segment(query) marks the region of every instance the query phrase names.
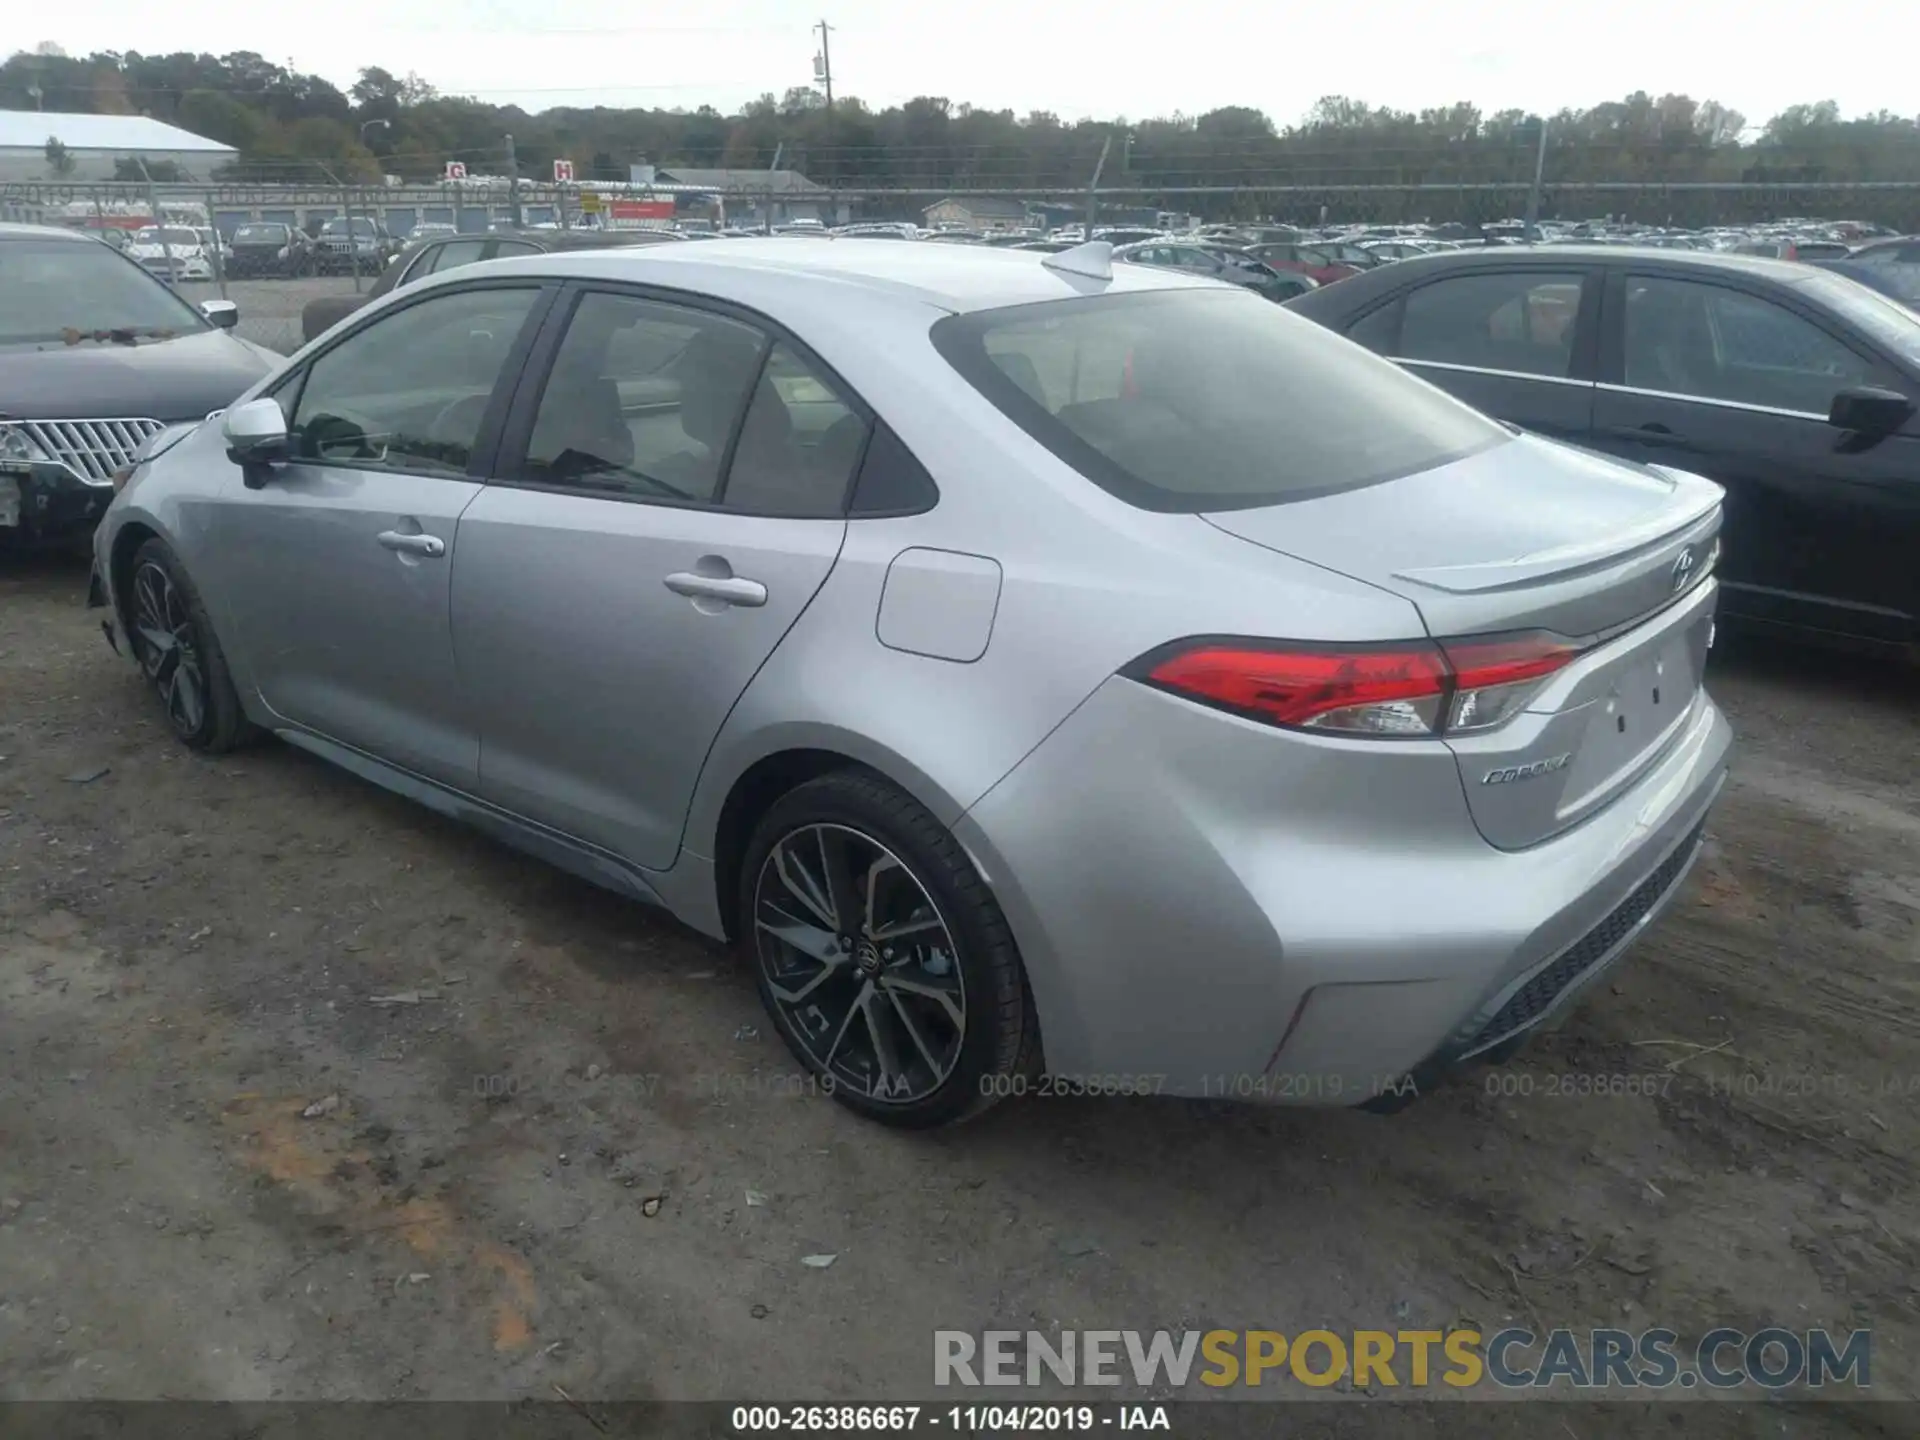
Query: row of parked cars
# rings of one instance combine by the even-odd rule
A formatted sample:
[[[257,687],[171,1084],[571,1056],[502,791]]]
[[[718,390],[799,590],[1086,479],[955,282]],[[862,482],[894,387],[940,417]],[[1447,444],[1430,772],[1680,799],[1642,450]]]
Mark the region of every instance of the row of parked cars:
[[[313,235],[295,224],[273,221],[253,221],[236,226],[229,238],[213,227],[178,223],[149,225],[134,229],[104,228],[87,232],[120,250],[162,279],[187,281],[338,274],[375,274],[404,247],[379,221],[364,217],[336,217],[324,221]]]
[[[1701,683],[1717,615],[1911,656],[1920,624],[1920,316],[1846,278],[1775,258],[1608,246],[1486,247],[1398,259],[1273,305],[1169,263],[1127,263],[1102,239],[1052,249],[563,232],[437,237],[408,248],[366,300],[285,360],[234,338],[232,305],[191,306],[126,259],[69,232],[0,226],[0,535],[92,540],[91,600],[188,747],[219,752],[265,730],[737,946],[784,1043],[843,1104],[898,1126],[953,1121],[1051,1074],[1065,1083],[1349,1104],[1399,1103],[1464,1061],[1505,1056],[1611,966],[1680,886],[1726,772],[1729,730]]]

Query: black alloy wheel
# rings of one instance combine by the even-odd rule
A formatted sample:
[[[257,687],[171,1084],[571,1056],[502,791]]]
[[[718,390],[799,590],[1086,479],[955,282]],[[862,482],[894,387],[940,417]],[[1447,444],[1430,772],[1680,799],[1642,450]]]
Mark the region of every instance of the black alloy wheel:
[[[243,713],[224,657],[201,600],[173,552],[162,540],[146,541],[135,554],[128,575],[125,620],[134,657],[161,700],[170,729],[191,748],[218,753],[232,749],[249,737],[252,728]]]
[[[1003,915],[958,843],[922,806],[875,775],[840,771],[800,786],[769,810],[749,847],[741,883],[739,939],[752,960],[763,1001],[789,1048],[836,1099],[871,1118],[914,1129],[964,1118],[1019,1088],[1012,1077],[1029,1072],[1037,1061],[1037,1033],[1021,967]]]

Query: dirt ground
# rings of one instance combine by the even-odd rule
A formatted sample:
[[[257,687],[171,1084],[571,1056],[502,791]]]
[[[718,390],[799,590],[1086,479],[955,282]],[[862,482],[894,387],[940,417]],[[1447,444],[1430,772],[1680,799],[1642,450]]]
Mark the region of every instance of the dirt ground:
[[[1707,851],[1678,906],[1566,1025],[1503,1068],[1470,1071],[1399,1115],[1287,1111],[1168,1100],[1027,1100],[950,1133],[893,1135],[805,1093],[732,956],[661,917],[520,857],[275,742],[211,762],[183,752],[84,608],[85,572],[66,561],[0,560],[0,1388],[11,1398],[548,1398],[871,1399],[928,1395],[935,1328],[1623,1325],[1874,1328],[1873,1391],[1912,1398],[1920,1384],[1920,1146],[1920,685],[1879,665],[1749,644],[1716,657],[1714,683],[1741,743]],[[1711,1406],[1686,1434],[1817,1433]],[[1864,1410],[1833,1408],[1818,1433],[1899,1433]],[[1636,1076],[1655,1094],[1593,1095],[1577,1076]]]

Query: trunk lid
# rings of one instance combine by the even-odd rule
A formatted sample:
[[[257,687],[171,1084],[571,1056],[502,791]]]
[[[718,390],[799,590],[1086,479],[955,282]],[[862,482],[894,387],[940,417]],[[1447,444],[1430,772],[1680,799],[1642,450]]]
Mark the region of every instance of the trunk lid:
[[[1437,639],[1540,629],[1583,643],[1583,653],[1548,679],[1522,712],[1491,731],[1449,737],[1476,822],[1491,844],[1512,850],[1545,841],[1608,803],[1669,748],[1697,711],[1716,588],[1709,578],[1720,526],[1720,486],[1683,472],[1633,465],[1537,437],[1522,436],[1454,463],[1377,485],[1276,506],[1207,514],[1208,522],[1239,538],[1379,586],[1412,602]]]

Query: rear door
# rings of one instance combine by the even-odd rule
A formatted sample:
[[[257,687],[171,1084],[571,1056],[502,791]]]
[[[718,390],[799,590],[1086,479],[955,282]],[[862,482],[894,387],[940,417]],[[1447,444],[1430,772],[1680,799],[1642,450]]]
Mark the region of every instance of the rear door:
[[[1594,400],[1594,356],[1601,283],[1595,267],[1570,264],[1560,268],[1531,265],[1448,274],[1420,285],[1360,317],[1347,332],[1353,338],[1494,417],[1549,437],[1583,443],[1589,438]]]
[[[1798,305],[1789,293],[1757,292],[1719,278],[1622,268],[1610,282],[1594,444],[1625,458],[1658,461],[1706,475],[1726,486],[1724,578],[1728,613],[1894,642],[1911,641],[1920,600],[1920,567],[1913,558],[1920,541],[1920,438],[1910,433],[1868,444],[1825,423],[1833,395],[1849,385],[1879,385],[1912,394],[1914,386],[1812,307]]]
[[[537,362],[516,398],[498,476],[464,515],[452,603],[463,676],[481,732],[480,793],[504,807],[651,869],[673,864],[691,795],[711,742],[739,696],[826,579],[845,537],[845,494],[867,438],[867,418],[837,381],[793,343],[752,318],[637,291],[583,287],[556,309]]]

